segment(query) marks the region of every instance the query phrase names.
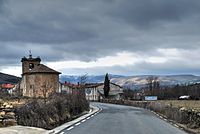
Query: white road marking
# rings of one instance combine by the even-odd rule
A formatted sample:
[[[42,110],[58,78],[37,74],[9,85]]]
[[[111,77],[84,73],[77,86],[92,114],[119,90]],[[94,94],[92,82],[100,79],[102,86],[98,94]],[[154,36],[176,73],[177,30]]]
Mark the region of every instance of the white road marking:
[[[93,115],[92,115],[89,117],[88,117],[80,122],[76,123],[75,126],[77,126],[81,124],[82,121],[82,123],[86,121],[86,119],[89,119],[95,115],[96,115],[100,112],[99,111],[97,112]],[[74,126],[72,126],[67,129],[68,131],[74,128]],[[62,134],[64,134],[64,132],[59,133]]]
[[[85,118],[88,119],[90,119],[90,117]]]
[[[179,128],[179,126],[175,124],[173,125],[178,128]]]
[[[85,122],[86,120],[85,119],[80,122]]]
[[[74,128],[73,126],[71,127],[70,127],[67,129],[68,131]]]
[[[95,115],[97,115],[99,113],[101,113],[99,112],[103,109],[100,109],[99,111],[89,117],[88,117],[80,122],[77,123],[73,126],[69,127],[67,130],[68,131],[74,128],[74,126],[77,126],[81,124],[82,121],[82,123],[86,121],[86,119],[89,119]],[[60,134],[64,134],[64,132],[60,132],[62,133],[58,133]],[[91,110],[90,111],[91,113]]]
[[[158,116],[162,119],[164,117],[160,116]]]
[[[77,126],[81,124],[80,122],[78,123],[76,123],[75,126]]]

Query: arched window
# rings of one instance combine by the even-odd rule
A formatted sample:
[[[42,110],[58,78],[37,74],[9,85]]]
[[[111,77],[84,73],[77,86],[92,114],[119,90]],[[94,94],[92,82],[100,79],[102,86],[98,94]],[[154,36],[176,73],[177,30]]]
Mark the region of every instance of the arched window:
[[[32,70],[34,68],[34,64],[32,63],[30,63],[29,66],[29,70]]]

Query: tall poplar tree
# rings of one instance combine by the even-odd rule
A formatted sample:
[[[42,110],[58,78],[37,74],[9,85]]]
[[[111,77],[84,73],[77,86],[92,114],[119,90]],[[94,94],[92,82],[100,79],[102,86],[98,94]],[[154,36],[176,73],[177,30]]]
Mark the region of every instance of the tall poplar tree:
[[[108,77],[108,72],[105,76],[104,85],[104,89],[103,87],[104,91],[104,94],[105,98],[108,98],[109,93],[110,89],[110,81]]]

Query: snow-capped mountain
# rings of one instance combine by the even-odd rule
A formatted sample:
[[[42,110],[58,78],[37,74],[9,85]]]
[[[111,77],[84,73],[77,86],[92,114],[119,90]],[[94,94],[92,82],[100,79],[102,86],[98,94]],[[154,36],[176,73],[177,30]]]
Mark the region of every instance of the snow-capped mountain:
[[[200,81],[200,76],[188,75],[161,75],[163,76],[158,75],[160,76],[155,76],[153,77],[157,77],[159,82],[161,86],[173,86],[178,84],[181,85],[186,84],[190,84],[199,83]],[[111,79],[112,82],[122,86],[126,88],[136,89],[138,88],[145,87],[147,83],[147,78],[151,76],[149,75],[144,75],[142,76],[132,76],[121,78],[115,78]]]
[[[145,87],[147,82],[146,79],[152,75],[129,76],[114,75],[110,74],[109,77],[111,81],[112,82],[121,86],[125,88],[136,89],[143,87]],[[199,83],[200,81],[200,76],[188,75],[158,75],[156,76],[160,82],[160,85],[163,86],[171,86],[179,84],[181,85],[184,84],[188,84]],[[76,83],[80,81],[80,76],[75,76],[61,75],[60,80],[61,82],[68,81],[66,82]],[[87,76],[87,83],[99,83],[104,81],[104,75],[100,75],[96,76],[92,75],[94,76]]]
[[[60,77],[60,81],[63,82],[67,81],[66,82],[76,83],[80,82],[80,77],[82,76],[77,76],[65,75],[61,75]],[[86,79],[87,83],[100,83],[104,81],[105,75],[100,75],[94,76],[96,75],[89,75],[91,76],[87,76],[87,81]],[[117,78],[122,78],[126,76],[114,75],[110,74],[109,77],[110,79]]]

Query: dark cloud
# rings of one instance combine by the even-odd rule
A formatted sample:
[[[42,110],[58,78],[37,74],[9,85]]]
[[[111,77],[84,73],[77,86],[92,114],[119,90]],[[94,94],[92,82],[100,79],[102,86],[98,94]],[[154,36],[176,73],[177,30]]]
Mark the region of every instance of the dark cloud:
[[[141,28],[151,27],[160,24],[158,23],[173,21],[180,21],[190,17],[194,15],[198,15],[200,10],[199,5],[200,7],[200,2],[195,0],[188,1],[188,0],[138,0],[128,1],[130,2],[120,1],[116,1],[114,11],[115,12],[111,11],[111,15],[115,14],[115,16],[123,19],[131,24],[139,26]]]
[[[0,3],[0,14],[1,14],[5,13],[6,7],[5,9],[6,4],[6,0],[1,0]]]
[[[28,54],[28,50],[32,50],[33,54],[37,56],[40,56],[46,61],[77,60],[88,61],[97,60],[98,58],[110,55],[114,55],[119,52],[126,51],[148,56],[158,56],[157,49],[162,48],[174,48],[193,51],[200,48],[200,43],[199,39],[200,31],[199,23],[200,19],[200,1],[196,0],[83,0],[60,0],[56,1],[52,0],[36,0],[32,1],[22,0],[17,1],[11,0],[0,0],[0,7],[0,61],[2,65],[15,65],[19,64],[20,58]],[[115,67],[121,70],[130,70],[128,69]]]

